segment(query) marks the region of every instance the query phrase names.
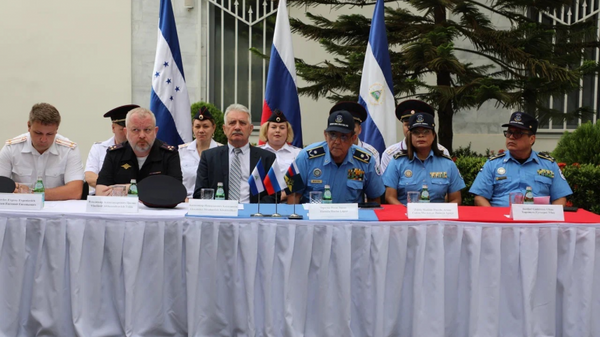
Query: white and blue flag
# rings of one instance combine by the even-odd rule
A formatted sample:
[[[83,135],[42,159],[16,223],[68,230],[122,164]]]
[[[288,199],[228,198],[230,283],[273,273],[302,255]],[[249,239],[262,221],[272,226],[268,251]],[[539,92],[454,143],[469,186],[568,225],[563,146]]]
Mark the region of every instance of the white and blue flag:
[[[377,0],[371,25],[370,33],[363,68],[360,88],[359,103],[364,106],[368,113],[367,119],[362,125],[361,140],[375,147],[379,153],[383,153],[387,147],[396,142],[396,129],[395,106],[391,68],[384,17],[384,0]]]
[[[171,0],[160,0],[160,8],[158,38],[152,81],[152,87],[150,103],[150,109],[156,116],[158,131],[157,138],[171,145],[178,145],[192,141],[190,102],[184,76],[184,72],[176,27]]]

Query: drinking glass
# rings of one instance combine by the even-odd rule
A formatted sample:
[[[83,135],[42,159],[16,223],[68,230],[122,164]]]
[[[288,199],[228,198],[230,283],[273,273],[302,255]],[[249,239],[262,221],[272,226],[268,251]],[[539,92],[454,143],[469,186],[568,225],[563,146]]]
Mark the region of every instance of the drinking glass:
[[[309,194],[309,200],[311,204],[321,204],[323,200],[323,195],[322,191],[310,191]]]
[[[524,199],[523,194],[522,192],[511,192],[509,195],[509,206],[511,206],[514,204],[523,204]]]
[[[214,189],[212,188],[202,188],[201,191],[200,198],[206,200],[210,200],[214,199]]]
[[[420,194],[420,192],[418,191],[408,191],[407,194],[407,203],[415,203],[419,202]]]
[[[122,197],[127,196],[127,186],[125,185],[116,185],[112,186],[111,196],[115,196]]]

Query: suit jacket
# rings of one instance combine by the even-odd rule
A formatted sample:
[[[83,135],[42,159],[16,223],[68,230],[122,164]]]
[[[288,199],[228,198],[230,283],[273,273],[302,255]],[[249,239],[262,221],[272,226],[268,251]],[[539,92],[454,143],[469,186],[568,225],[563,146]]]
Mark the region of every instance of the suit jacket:
[[[193,194],[194,198],[200,198],[200,190],[203,188],[212,188],[216,191],[218,182],[223,182],[223,186],[225,193],[226,199],[228,199],[229,179],[229,146],[221,146],[205,150],[202,153],[197,171],[195,189]],[[267,173],[276,159],[276,155],[271,152],[254,146],[250,146],[250,165],[249,172],[251,173],[261,157],[263,166]],[[269,196],[263,191],[260,195],[262,203],[275,203],[275,196]],[[250,203],[257,203],[259,195],[250,196]]]

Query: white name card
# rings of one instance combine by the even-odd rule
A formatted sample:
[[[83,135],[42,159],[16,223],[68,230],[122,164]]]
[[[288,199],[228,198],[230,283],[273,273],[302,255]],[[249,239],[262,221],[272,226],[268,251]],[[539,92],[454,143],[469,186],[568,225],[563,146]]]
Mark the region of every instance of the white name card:
[[[139,197],[126,197],[104,196],[88,196],[87,201],[87,206],[86,208],[87,212],[119,213],[137,213],[139,208]]]
[[[239,208],[238,201],[234,200],[219,200],[197,199],[189,199],[189,206],[188,215],[213,216],[233,217],[237,217]]]
[[[410,219],[458,219],[458,209],[456,203],[407,203],[407,217]]]
[[[27,210],[41,210],[43,207],[42,194],[30,194],[8,193],[0,193],[0,209]]]
[[[308,204],[308,218],[311,220],[356,220],[359,218],[358,213],[358,203],[342,203],[330,204],[324,203],[326,204]]]
[[[564,213],[562,205],[553,205],[531,204],[513,204],[511,207],[511,212],[513,220],[540,220],[547,221],[545,220],[558,221],[564,221]]]

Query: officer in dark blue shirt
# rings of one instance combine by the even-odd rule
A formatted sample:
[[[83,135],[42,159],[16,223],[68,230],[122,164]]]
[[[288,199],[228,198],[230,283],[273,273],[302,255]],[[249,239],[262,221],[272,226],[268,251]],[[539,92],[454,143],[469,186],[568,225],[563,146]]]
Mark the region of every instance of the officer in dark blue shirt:
[[[566,196],[572,195],[572,191],[554,159],[548,153],[532,151],[532,147],[535,142],[538,122],[533,116],[522,112],[516,112],[511,115],[509,123],[501,125],[508,128],[505,132],[507,152],[491,157],[485,164],[477,176],[469,192],[475,194],[475,204],[481,206],[509,206],[509,192],[520,192],[525,193],[527,186],[531,186],[534,196],[549,196],[552,204],[566,205]]]

